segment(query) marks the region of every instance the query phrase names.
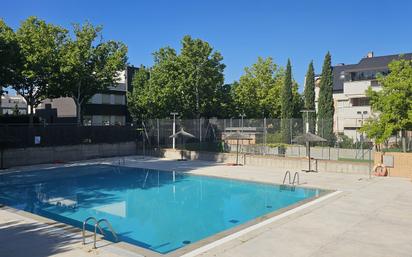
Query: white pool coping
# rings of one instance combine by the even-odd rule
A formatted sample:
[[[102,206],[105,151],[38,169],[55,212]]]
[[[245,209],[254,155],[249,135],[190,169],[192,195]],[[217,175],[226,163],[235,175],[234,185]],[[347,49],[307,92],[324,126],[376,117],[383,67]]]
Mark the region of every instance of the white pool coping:
[[[293,214],[314,205],[326,200],[339,194],[343,191],[335,191],[319,198],[314,200],[282,213],[278,215],[251,226],[227,236],[211,243],[198,248],[188,253],[181,255],[181,257],[193,257],[203,253],[211,249],[223,244],[240,237],[250,232],[272,223]]]

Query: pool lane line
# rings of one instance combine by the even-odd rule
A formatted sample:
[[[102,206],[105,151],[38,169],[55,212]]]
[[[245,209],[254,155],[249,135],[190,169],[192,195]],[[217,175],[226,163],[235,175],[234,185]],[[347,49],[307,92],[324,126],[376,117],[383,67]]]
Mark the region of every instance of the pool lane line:
[[[331,193],[292,209],[273,217],[251,226],[244,229],[222,238],[209,244],[205,245],[185,254],[184,254],[179,257],[192,257],[196,256],[223,244],[233,240],[242,236],[250,232],[258,229],[295,213],[305,209],[316,204],[326,200],[339,194],[343,191],[336,191]]]

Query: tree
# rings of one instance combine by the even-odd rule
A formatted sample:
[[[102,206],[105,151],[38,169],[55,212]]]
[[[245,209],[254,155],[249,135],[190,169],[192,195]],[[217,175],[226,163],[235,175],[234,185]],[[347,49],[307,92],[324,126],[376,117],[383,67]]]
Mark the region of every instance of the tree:
[[[284,81],[281,93],[281,114],[282,122],[281,128],[282,130],[283,140],[286,144],[291,142],[291,129],[290,129],[294,111],[293,98],[292,87],[293,89],[292,70],[290,61],[288,58],[285,75]]]
[[[171,111],[177,111],[182,118],[217,117],[221,117],[221,109],[227,107],[223,102],[230,90],[224,84],[223,72],[225,65],[221,63],[223,59],[220,53],[216,51],[206,42],[199,39],[193,39],[189,36],[185,36],[182,41],[182,47],[178,55],[174,49],[168,47],[162,48],[154,53],[154,65],[150,69],[150,75],[148,80],[141,82],[140,76],[135,77],[135,82],[137,86],[129,96],[129,110],[135,118],[160,118],[169,117]]]
[[[17,71],[21,64],[21,60],[20,51],[16,36],[13,30],[9,27],[6,24],[1,18],[0,21],[0,96],[3,92],[2,88],[12,84],[15,79],[16,79]]]
[[[314,70],[313,61],[311,61],[308,68],[305,79],[304,98],[304,109],[307,110],[315,110],[315,74]],[[314,133],[315,133],[316,113],[312,112],[314,113],[308,112],[310,113],[305,114],[304,119],[308,121],[308,128],[309,132]]]
[[[328,140],[328,144],[333,147],[335,140],[335,136],[333,130],[334,107],[333,96],[333,78],[331,62],[331,56],[329,52],[328,52],[325,57],[322,70],[318,103],[318,134],[322,137]]]
[[[240,78],[239,83],[235,83],[233,87],[234,101],[235,104],[239,113],[244,113],[249,118],[262,118],[266,117],[275,118],[279,118],[281,113],[281,107],[280,94],[284,78],[284,70],[274,63],[273,59],[269,57],[267,58],[263,58],[259,57],[256,63],[249,67],[245,68],[244,74]]]
[[[143,66],[140,66],[136,72],[133,78],[132,85],[133,91],[127,93],[128,103],[128,107],[129,111],[135,119],[139,119],[143,117],[150,117],[154,114],[150,112],[154,109],[150,108],[146,108],[148,101],[147,97],[149,92],[145,92],[148,87],[148,82],[150,78],[150,70]]]
[[[16,39],[21,57],[21,64],[14,71],[13,81],[9,84],[26,100],[28,106],[30,118],[30,124],[33,124],[33,115],[34,109],[48,94],[49,85],[54,81],[58,73],[58,63],[60,50],[65,40],[67,33],[65,29],[54,25],[48,24],[44,21],[40,20],[35,17],[30,17],[22,23],[16,34]]]
[[[405,132],[412,129],[412,61],[410,60],[401,59],[392,61],[388,66],[390,71],[389,75],[385,76],[379,76],[378,80],[383,89],[379,91],[375,91],[371,86],[367,91],[367,95],[370,99],[371,106],[372,110],[378,114],[376,117],[367,120],[363,127],[361,129],[369,138],[374,139],[376,144],[380,144],[386,142],[395,132],[401,132],[402,139],[403,151],[406,151]]]
[[[115,86],[120,72],[125,69],[127,58],[126,56],[127,48],[123,43],[114,41],[103,41],[101,32],[102,28],[99,26],[95,27],[88,22],[83,25],[74,24],[74,30],[75,39],[69,38],[62,49],[60,57],[60,75],[54,86],[52,94],[56,97],[61,96],[67,96],[72,97],[75,103],[78,125],[82,123],[82,106],[94,95],[100,91],[104,90],[111,86]]]

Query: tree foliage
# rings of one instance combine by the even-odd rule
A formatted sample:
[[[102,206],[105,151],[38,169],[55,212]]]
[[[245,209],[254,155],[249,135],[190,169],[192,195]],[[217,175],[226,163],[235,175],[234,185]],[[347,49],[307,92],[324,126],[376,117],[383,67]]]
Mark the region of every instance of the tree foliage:
[[[304,109],[307,110],[315,110],[315,73],[313,64],[313,60],[309,65],[306,75],[305,79],[304,98]],[[314,133],[315,133],[316,113],[307,113],[303,118],[308,121],[309,125],[309,132]]]
[[[288,59],[283,85],[281,93],[281,113],[282,123],[281,125],[283,140],[284,143],[291,143],[291,130],[290,128],[294,112],[293,97],[292,90],[293,86],[292,75],[292,69],[290,60]]]
[[[123,43],[114,41],[102,41],[101,27],[95,27],[88,22],[83,25],[74,24],[74,39],[68,38],[60,53],[60,69],[58,78],[51,94],[56,97],[63,96],[68,96],[73,98],[76,105],[78,122],[80,125],[82,116],[81,110],[83,105],[95,94],[106,89],[111,86],[115,86],[120,72],[125,69],[127,58],[126,56],[127,48]]]
[[[401,59],[393,61],[389,64],[390,73],[386,76],[379,76],[378,81],[382,87],[382,90],[377,91],[370,87],[366,93],[370,100],[372,110],[378,114],[377,116],[367,120],[361,130],[366,133],[368,137],[375,140],[375,143],[380,144],[388,140],[390,136],[397,132],[404,132],[412,129],[412,61]]]
[[[223,73],[225,66],[222,62],[223,58],[220,53],[216,51],[206,42],[199,39],[193,39],[189,36],[185,36],[182,41],[182,47],[179,54],[173,49],[169,47],[162,48],[153,54],[154,58],[154,64],[152,68],[139,71],[133,82],[134,86],[133,92],[128,95],[129,110],[135,119],[146,118],[160,118],[169,117],[171,112],[177,112],[184,118],[213,117],[223,117],[225,108],[228,108],[228,103],[223,101],[228,99],[227,93],[230,92],[230,87],[224,85],[224,77]],[[142,77],[148,78],[142,80]]]
[[[335,140],[335,136],[333,130],[334,106],[333,95],[333,78],[331,62],[331,56],[329,52],[328,52],[325,57],[322,70],[318,103],[318,134],[322,137],[328,140],[329,145],[334,145]]]
[[[1,18],[0,20],[0,95],[3,93],[2,88],[7,86],[13,83],[16,78],[16,71],[21,64],[21,60],[20,51],[16,36],[13,30],[8,26],[6,24]]]
[[[234,100],[238,113],[244,113],[249,118],[261,118],[265,117],[274,118],[279,118],[281,114],[281,90],[284,78],[284,70],[276,64],[274,62],[272,58],[263,58],[259,57],[256,63],[249,67],[245,68],[244,74],[240,78],[239,82],[234,85],[233,90]]]
[[[58,73],[59,63],[59,57],[61,49],[65,41],[67,31],[61,27],[46,23],[46,22],[35,17],[30,17],[23,22],[15,34],[21,60],[20,64],[14,71],[13,80],[10,84],[26,101],[29,108],[30,116],[30,124],[33,120],[33,110],[43,99],[47,97],[48,91],[48,86],[55,80]]]

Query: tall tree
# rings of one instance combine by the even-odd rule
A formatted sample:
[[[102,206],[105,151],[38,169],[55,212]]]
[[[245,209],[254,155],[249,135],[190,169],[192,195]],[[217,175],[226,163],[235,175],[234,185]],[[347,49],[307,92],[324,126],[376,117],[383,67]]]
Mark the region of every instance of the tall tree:
[[[373,111],[379,114],[374,118],[368,119],[362,128],[361,131],[365,132],[369,138],[374,139],[376,144],[381,144],[388,140],[394,133],[401,132],[403,151],[406,151],[406,146],[405,135],[406,131],[412,130],[412,61],[402,59],[393,61],[389,65],[390,74],[386,76],[379,76],[378,80],[383,90],[377,91],[370,87],[367,92],[367,96],[370,97],[371,106]]]
[[[22,64],[16,70],[15,76],[11,85],[26,101],[29,109],[30,117],[30,124],[33,124],[33,115],[34,109],[43,99],[47,97],[49,87],[55,80],[58,73],[59,63],[58,63],[60,51],[65,41],[67,35],[67,31],[60,27],[48,23],[35,17],[30,17],[22,23],[16,33],[16,37],[22,60]]]
[[[282,126],[281,124],[282,130],[283,140],[286,144],[291,142],[291,127],[294,109],[293,102],[293,96],[292,89],[293,91],[292,69],[290,59],[288,59],[285,75],[284,81],[281,93],[281,110]]]
[[[273,118],[279,118],[281,113],[281,100],[280,102],[281,93],[284,77],[284,70],[275,63],[271,57],[263,58],[259,57],[256,63],[255,63],[250,67],[245,68],[244,73],[240,78],[239,83],[236,83],[233,88],[235,105],[236,105],[239,113],[244,113],[249,118],[262,118],[266,117]]]
[[[74,24],[74,31],[75,39],[68,39],[61,52],[60,59],[60,70],[61,74],[53,92],[55,96],[68,96],[73,98],[76,108],[78,124],[81,124],[82,118],[82,107],[92,96],[98,92],[106,89],[110,86],[115,86],[120,72],[125,69],[127,58],[126,56],[127,48],[123,43],[114,41],[102,41],[101,26],[94,27],[90,22],[83,25]]]
[[[141,84],[145,90],[133,90],[133,94],[129,94],[129,109],[135,117],[140,118],[142,113],[146,118],[160,118],[169,117],[171,111],[176,111],[184,118],[213,117],[221,117],[221,112],[224,95],[231,92],[224,84],[223,70],[225,66],[222,62],[223,59],[220,53],[216,51],[205,41],[198,39],[193,39],[189,36],[185,36],[182,41],[182,47],[178,55],[174,49],[168,47],[162,48],[158,51],[154,53],[154,64],[150,71],[150,77],[146,83]],[[135,110],[143,110],[138,112]]]
[[[315,111],[315,74],[314,70],[313,61],[311,61],[308,68],[305,79],[304,98],[304,109],[307,110],[311,110]],[[316,113],[314,112],[310,112],[306,113],[304,117],[305,123],[307,119],[308,125],[308,131],[312,133],[315,133]]]
[[[328,140],[328,145],[333,146],[335,142],[335,136],[333,130],[334,107],[333,94],[333,78],[331,62],[331,56],[329,52],[328,52],[325,57],[322,70],[321,78],[319,95],[318,100],[318,134],[322,137]]]
[[[15,33],[1,18],[0,21],[0,96],[3,92],[3,87],[10,86],[16,78],[17,73],[17,69],[21,66],[21,60],[20,51]]]

